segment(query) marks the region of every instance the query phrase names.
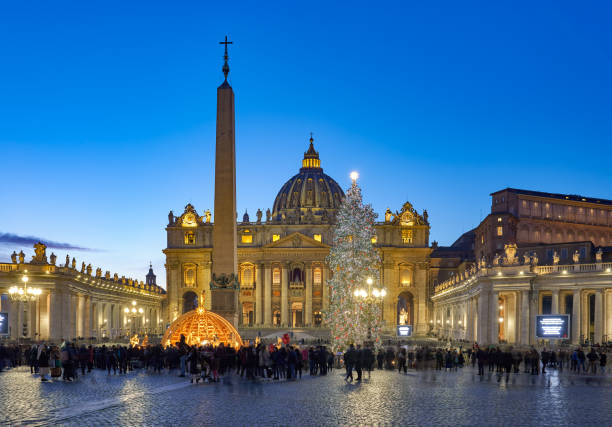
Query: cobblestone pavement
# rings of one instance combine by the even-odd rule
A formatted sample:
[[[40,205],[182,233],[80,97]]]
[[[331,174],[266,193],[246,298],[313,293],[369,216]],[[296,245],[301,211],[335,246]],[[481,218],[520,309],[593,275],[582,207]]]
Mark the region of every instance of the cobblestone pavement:
[[[188,380],[168,374],[157,375],[134,372],[124,376],[107,376],[102,370],[87,375],[72,383],[55,382],[43,383],[23,368],[0,373],[0,422],[5,425],[148,425],[332,425],[337,424],[456,425],[575,425],[592,424],[609,425],[612,419],[612,378],[553,372],[544,376],[533,376],[526,374],[511,374],[508,378],[490,374],[481,379],[472,368],[467,367],[456,372],[410,371],[405,375],[387,371],[374,371],[370,379],[358,384],[344,382],[341,372],[336,371],[325,377],[304,377],[301,381],[276,383],[259,382],[251,383],[234,376],[222,383],[191,385]]]

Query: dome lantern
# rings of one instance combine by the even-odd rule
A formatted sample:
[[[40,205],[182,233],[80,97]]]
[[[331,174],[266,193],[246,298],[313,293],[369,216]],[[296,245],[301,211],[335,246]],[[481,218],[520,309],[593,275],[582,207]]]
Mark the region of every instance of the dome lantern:
[[[320,163],[319,154],[314,147],[314,140],[311,133],[309,149],[305,152],[299,173],[291,178],[282,186],[275,199],[272,211],[272,221],[276,222],[297,223],[328,223],[332,220],[344,197],[344,192],[335,180],[324,173]]]

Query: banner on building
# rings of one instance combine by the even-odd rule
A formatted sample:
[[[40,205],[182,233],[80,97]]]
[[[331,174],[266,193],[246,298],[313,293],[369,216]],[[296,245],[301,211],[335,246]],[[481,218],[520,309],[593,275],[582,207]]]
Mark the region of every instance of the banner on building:
[[[570,316],[561,314],[562,315],[536,315],[536,337],[542,339],[569,339],[569,334]]]
[[[8,313],[4,312],[0,312],[0,335],[8,335],[9,333],[9,322]]]
[[[412,335],[412,325],[398,325],[397,328],[397,336],[400,337],[408,337]]]

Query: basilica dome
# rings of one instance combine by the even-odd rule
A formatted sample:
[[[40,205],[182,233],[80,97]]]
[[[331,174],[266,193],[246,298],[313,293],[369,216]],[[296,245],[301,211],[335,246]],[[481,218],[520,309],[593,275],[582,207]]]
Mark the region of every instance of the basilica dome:
[[[314,150],[313,140],[311,136],[309,149],[305,153],[299,173],[290,178],[281,188],[275,199],[272,212],[272,221],[289,221],[294,220],[298,222],[319,222],[316,218],[320,218],[321,222],[327,222],[327,218],[335,216],[335,211],[339,208],[344,197],[344,192],[336,181],[324,173],[320,165],[319,153]]]
[[[229,321],[217,314],[207,310],[202,307],[199,307],[194,310],[188,312],[177,318],[167,329],[162,339],[162,345],[166,346],[170,346],[180,341],[181,335],[185,335],[185,342],[189,345],[206,345],[211,344],[215,346],[222,343],[227,347],[231,347],[238,348],[243,345],[241,338],[238,332]]]

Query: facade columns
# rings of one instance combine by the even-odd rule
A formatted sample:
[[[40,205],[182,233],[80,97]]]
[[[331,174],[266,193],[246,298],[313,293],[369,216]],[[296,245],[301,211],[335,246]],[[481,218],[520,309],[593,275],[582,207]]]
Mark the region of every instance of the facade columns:
[[[594,336],[593,343],[601,344],[603,336],[603,289],[598,289],[595,293],[595,308],[594,331]]]
[[[305,280],[306,278],[305,289],[305,326],[311,327],[312,323],[312,299],[313,277],[313,270],[311,264],[306,267],[306,275]]]
[[[499,319],[499,293],[496,291],[492,291],[490,295],[489,304],[490,308],[489,309],[489,323],[491,326],[489,342],[491,344],[497,344],[499,340],[499,326],[500,328]],[[505,318],[504,321],[508,321]]]
[[[288,306],[289,300],[289,267],[287,263],[282,266],[281,277],[281,325],[285,327],[289,325],[289,310]]]
[[[571,331],[573,344],[580,344],[581,328],[581,305],[582,303],[581,292],[579,289],[575,289],[573,294],[572,305],[572,312],[571,325],[572,331]]]
[[[540,313],[540,304],[539,291],[534,289],[531,293],[529,300],[529,305],[530,319],[533,319],[535,323],[535,316]],[[530,346],[535,344],[535,331],[530,332],[529,342]]]
[[[322,307],[325,312],[328,309],[329,305],[329,293],[328,276],[327,267],[323,266],[321,269],[322,281]]]
[[[552,302],[551,313],[554,314],[559,314],[559,291],[560,290],[556,289],[552,291]]]
[[[262,269],[263,265],[257,263],[255,270],[255,294],[256,298],[255,305],[255,325],[262,325],[263,315],[263,307],[262,298],[263,290]]]
[[[264,323],[267,327],[272,325],[272,288],[271,267],[269,264],[265,264],[264,269]]]
[[[520,338],[519,343],[522,345],[529,345],[530,333],[530,322],[531,316],[530,312],[529,295],[529,290],[524,290],[520,292],[521,305],[520,316]]]
[[[488,340],[487,332],[489,321],[488,311],[489,307],[488,299],[489,293],[483,290],[482,290],[478,297],[478,311],[477,334],[477,339],[480,344],[487,344],[487,338]]]

